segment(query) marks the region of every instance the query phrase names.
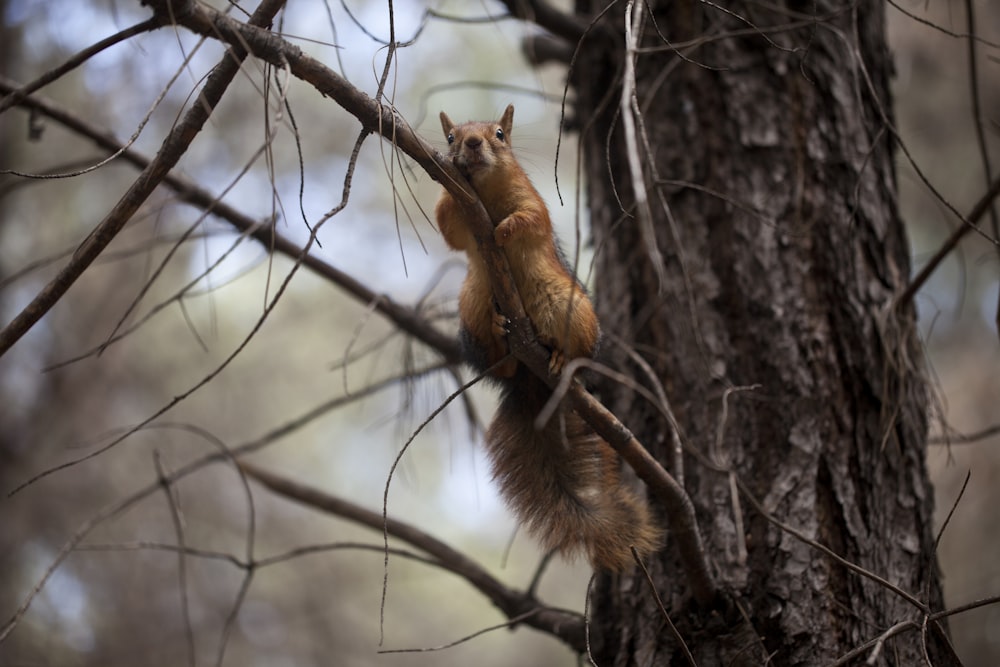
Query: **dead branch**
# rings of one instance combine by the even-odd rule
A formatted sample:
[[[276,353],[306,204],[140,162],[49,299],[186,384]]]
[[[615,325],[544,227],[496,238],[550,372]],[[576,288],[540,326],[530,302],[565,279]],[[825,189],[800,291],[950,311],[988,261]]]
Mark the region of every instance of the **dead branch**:
[[[0,357],[4,354],[43,316],[50,310],[115,237],[180,159],[200,131],[239,70],[247,52],[234,43],[211,73],[201,93],[200,103],[193,105],[164,141],[157,155],[102,221],[79,247],[71,260],[0,333]],[[284,4],[284,0],[264,0],[250,19],[255,25],[267,25]],[[168,10],[167,16],[174,13]]]
[[[88,47],[75,55],[60,66],[48,71],[40,77],[16,89],[4,91],[6,96],[0,100],[0,114],[11,107],[19,104],[31,93],[56,80],[84,63],[92,57],[112,46],[142,33],[151,31],[161,26],[160,20],[155,17],[125,29]]]
[[[587,30],[587,23],[572,14],[566,13],[554,7],[543,0],[502,0],[512,16],[525,21],[531,22],[559,37],[573,44],[579,41]]]
[[[970,231],[977,228],[980,220],[986,212],[991,210],[993,201],[1000,195],[1000,178],[994,180],[966,217],[962,218],[962,223],[942,245],[931,259],[910,282],[904,290],[895,300],[895,307],[903,306],[909,302],[930,276],[964,236]]]
[[[215,463],[230,462],[241,456],[246,456],[270,446],[296,432],[325,415],[344,406],[361,400],[378,392],[395,386],[405,379],[420,376],[446,368],[439,365],[408,373],[406,377],[391,377],[372,384],[348,396],[339,396],[323,402],[259,437],[231,448],[222,447],[164,475],[127,496],[112,503],[82,523],[74,533],[59,549],[56,556],[13,614],[0,628],[0,644],[4,641],[17,626],[35,599],[61,564],[96,527],[120,514],[154,494],[165,485],[171,486],[180,480]]]
[[[321,93],[332,98],[359,121],[365,130],[387,137],[445,187],[465,209],[481,254],[490,272],[491,286],[500,309],[510,320],[509,344],[516,357],[553,388],[560,378],[548,374],[548,353],[536,339],[516,289],[506,257],[494,242],[493,225],[482,204],[455,167],[417,135],[391,107],[371,98],[343,77],[273,33],[239,22],[213,10],[188,2],[172,5],[166,0],[147,0],[157,13],[198,34],[223,40],[233,46],[242,45],[257,57],[276,65],[289,68],[293,75],[312,85]],[[574,383],[569,392],[573,405],[595,431],[617,451],[662,501],[693,593],[699,604],[707,607],[716,604],[718,590],[710,569],[690,497],[671,475],[645,450],[632,433],[578,383]]]
[[[247,475],[277,494],[327,513],[340,517],[381,532],[384,526],[389,535],[408,543],[434,557],[442,568],[463,578],[486,596],[512,621],[520,618],[522,622],[559,638],[579,653],[584,648],[582,619],[563,611],[546,607],[531,594],[511,589],[491,575],[473,560],[438,539],[403,521],[383,516],[349,501],[301,484],[240,460],[239,465]]]
[[[177,173],[168,173],[161,183],[174,191],[179,200],[212,214],[259,242],[266,248],[294,259],[301,257],[305,268],[339,286],[362,303],[374,303],[377,311],[395,324],[398,328],[436,350],[451,363],[459,363],[461,354],[456,341],[429,324],[420,313],[383,295],[377,294],[360,281],[317,256],[310,254],[303,255],[301,247],[276,230],[273,225],[265,225],[234,207],[221,201],[212,193]],[[19,106],[37,111],[92,141],[102,149],[112,153],[120,153],[119,158],[142,170],[147,169],[152,160],[133,148],[122,149],[121,143],[109,132],[101,129],[49,100],[35,95],[27,95],[20,101]],[[19,89],[16,83],[0,76],[0,93],[10,94]]]

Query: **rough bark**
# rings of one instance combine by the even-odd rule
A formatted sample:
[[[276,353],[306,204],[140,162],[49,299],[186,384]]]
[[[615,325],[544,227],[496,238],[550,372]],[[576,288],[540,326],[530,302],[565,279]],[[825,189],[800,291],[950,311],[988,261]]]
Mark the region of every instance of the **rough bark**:
[[[886,579],[934,610],[942,608],[932,533],[932,493],[924,466],[927,396],[912,311],[890,312],[888,306],[909,275],[908,247],[896,206],[896,186],[888,121],[890,57],[886,48],[882,2],[728,3],[725,8],[694,2],[659,3],[645,26],[642,44],[663,49],[637,57],[637,91],[652,152],[645,175],[666,281],[661,292],[637,223],[619,112],[624,36],[624,5],[613,7],[586,38],[571,79],[578,95],[576,122],[584,137],[590,210],[597,253],[596,299],[603,326],[643,353],[663,384],[691,452],[684,455],[684,482],[697,507],[705,542],[731,605],[719,610],[696,609],[670,546],[651,567],[656,587],[698,664],[814,665],[833,660],[901,621],[923,618],[917,606],[772,525],[741,496],[743,531],[739,531],[730,478],[699,459],[733,471],[768,512],[848,560]],[[644,584],[634,578],[602,582],[593,613],[598,665],[686,664]],[[668,425],[653,407],[621,387],[603,386],[609,405],[665,465],[672,460]],[[910,632],[886,643],[877,664],[924,664],[920,632]],[[606,361],[642,380],[643,372],[609,343]],[[926,634],[931,658],[949,655],[941,628]],[[760,388],[728,395],[728,419],[716,445],[726,390],[748,385]],[[661,47],[707,36],[713,38],[682,53]],[[605,4],[580,1],[577,11],[595,16]]]

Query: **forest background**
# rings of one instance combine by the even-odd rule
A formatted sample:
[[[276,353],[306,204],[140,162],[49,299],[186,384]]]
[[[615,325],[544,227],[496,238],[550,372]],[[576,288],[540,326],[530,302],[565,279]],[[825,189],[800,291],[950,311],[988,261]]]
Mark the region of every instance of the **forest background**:
[[[414,431],[459,385],[440,369],[365,396],[367,387],[436,361],[375,313],[375,307],[302,270],[280,291],[294,264],[161,188],[60,303],[0,360],[0,489],[7,493],[46,469],[87,455],[184,395],[239,349],[232,363],[159,419],[101,455],[43,478],[0,502],[0,609],[6,623],[76,529],[123,497],[210,450],[254,441],[339,395],[353,397],[345,409],[326,412],[258,451],[253,462],[318,489],[331,489],[377,512],[395,456]],[[436,654],[378,654],[383,566],[380,535],[253,489],[254,551],[265,556],[323,544],[366,543],[371,550],[309,550],[255,572],[245,598],[246,572],[217,557],[186,559],[188,600],[180,604],[177,554],[149,546],[173,542],[179,505],[187,545],[215,554],[245,554],[251,504],[233,467],[212,465],[174,485],[174,506],[161,493],[107,518],[53,574],[0,650],[1,664],[177,664],[187,654],[186,621],[194,628],[195,651],[239,664],[328,664],[328,647],[336,646],[340,665],[508,664],[506,630],[495,631]],[[1000,349],[997,344],[998,254],[982,237],[970,234],[917,296],[921,331],[934,383],[936,444],[928,452],[940,523],[962,493],[938,548],[948,606],[1000,593],[1000,536],[993,530],[1000,469]],[[395,22],[400,48],[390,77],[393,105],[423,136],[442,149],[438,110],[456,119],[496,117],[508,102],[516,103],[514,149],[552,209],[571,252],[577,248],[576,142],[556,143],[565,72],[560,66],[530,67],[519,44],[531,31],[518,21],[454,22],[450,16],[499,16],[499,6],[440,5],[436,16],[417,3],[396,3]],[[279,232],[301,245],[310,237],[307,225],[338,205],[357,129],[355,120],[307,87],[289,84],[285,117],[264,116],[258,73],[239,78],[179,167],[187,178],[259,222],[276,216]],[[986,187],[970,82],[967,7],[977,11],[979,104],[985,112],[987,152],[997,155],[1000,12],[992,2],[904,3],[887,7],[896,71],[893,87],[900,138],[930,184],[960,211],[968,210]],[[357,159],[348,211],[319,228],[313,253],[397,303],[415,304],[454,331],[454,300],[464,271],[426,219],[440,188],[381,142],[368,141]],[[496,496],[463,403],[455,403],[419,434],[400,463],[388,497],[390,515],[423,527],[512,581],[529,580],[540,556],[529,538],[514,535],[514,524]],[[125,141],[165,90],[131,148],[151,156],[223,47],[181,30],[159,30],[108,49],[40,92],[55,105]],[[134,168],[118,160],[73,178],[40,180],[0,175],[0,308],[6,323],[27,303],[134,179]],[[30,81],[99,39],[149,16],[138,3],[1,0],[0,70],[6,83]],[[398,557],[393,559],[384,619],[385,649],[446,644],[503,620],[464,581]],[[373,89],[383,66],[389,23],[382,3],[290,3],[279,30],[363,89]],[[94,165],[106,157],[91,141],[44,116],[10,108],[0,116],[0,169],[29,173],[67,173]],[[906,159],[899,167],[900,204],[918,269],[952,231],[952,223]],[[993,605],[955,617],[950,625],[957,650],[969,667],[1000,662],[1000,607]],[[582,610],[589,570],[558,562],[542,580],[540,594],[555,605]],[[520,628],[517,638],[524,664],[575,664],[576,657],[553,639]],[[471,407],[483,420],[492,412],[492,392],[476,389]],[[994,433],[965,444],[961,434]]]

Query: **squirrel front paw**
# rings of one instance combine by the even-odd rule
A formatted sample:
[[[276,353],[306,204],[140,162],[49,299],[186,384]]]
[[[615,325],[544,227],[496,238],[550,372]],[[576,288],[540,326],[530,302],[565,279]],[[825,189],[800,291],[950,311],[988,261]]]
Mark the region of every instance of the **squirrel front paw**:
[[[507,339],[510,332],[510,320],[500,312],[494,301],[494,310],[491,323],[492,334],[494,338],[495,358],[507,357],[493,371],[494,376],[503,378],[514,376],[517,370],[518,360],[511,354]]]
[[[562,351],[556,348],[552,348],[550,356],[548,369],[551,375],[560,375],[566,364],[566,358]]]
[[[548,369],[551,375],[560,375],[564,368],[568,360],[564,352],[556,343],[555,339],[548,338],[540,335],[538,339],[541,344],[550,350]]]
[[[495,309],[492,320],[492,332],[495,337],[499,339],[506,339],[506,338],[510,332],[510,320],[504,315]]]
[[[510,240],[512,236],[512,226],[510,217],[506,218],[497,225],[494,231],[494,238],[497,245],[501,247],[505,246]]]

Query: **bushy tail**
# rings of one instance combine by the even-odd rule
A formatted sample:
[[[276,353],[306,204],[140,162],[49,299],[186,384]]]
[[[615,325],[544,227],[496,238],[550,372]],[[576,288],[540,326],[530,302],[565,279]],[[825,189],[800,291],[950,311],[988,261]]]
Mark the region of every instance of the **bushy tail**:
[[[626,570],[634,563],[629,547],[634,545],[643,559],[659,547],[663,533],[654,525],[646,501],[621,482],[617,454],[565,401],[541,431],[534,428],[535,419],[550,395],[550,390],[521,366],[516,380],[504,396],[484,439],[502,495],[521,523],[549,550],[557,549],[570,557],[583,550],[595,568],[616,571]]]

